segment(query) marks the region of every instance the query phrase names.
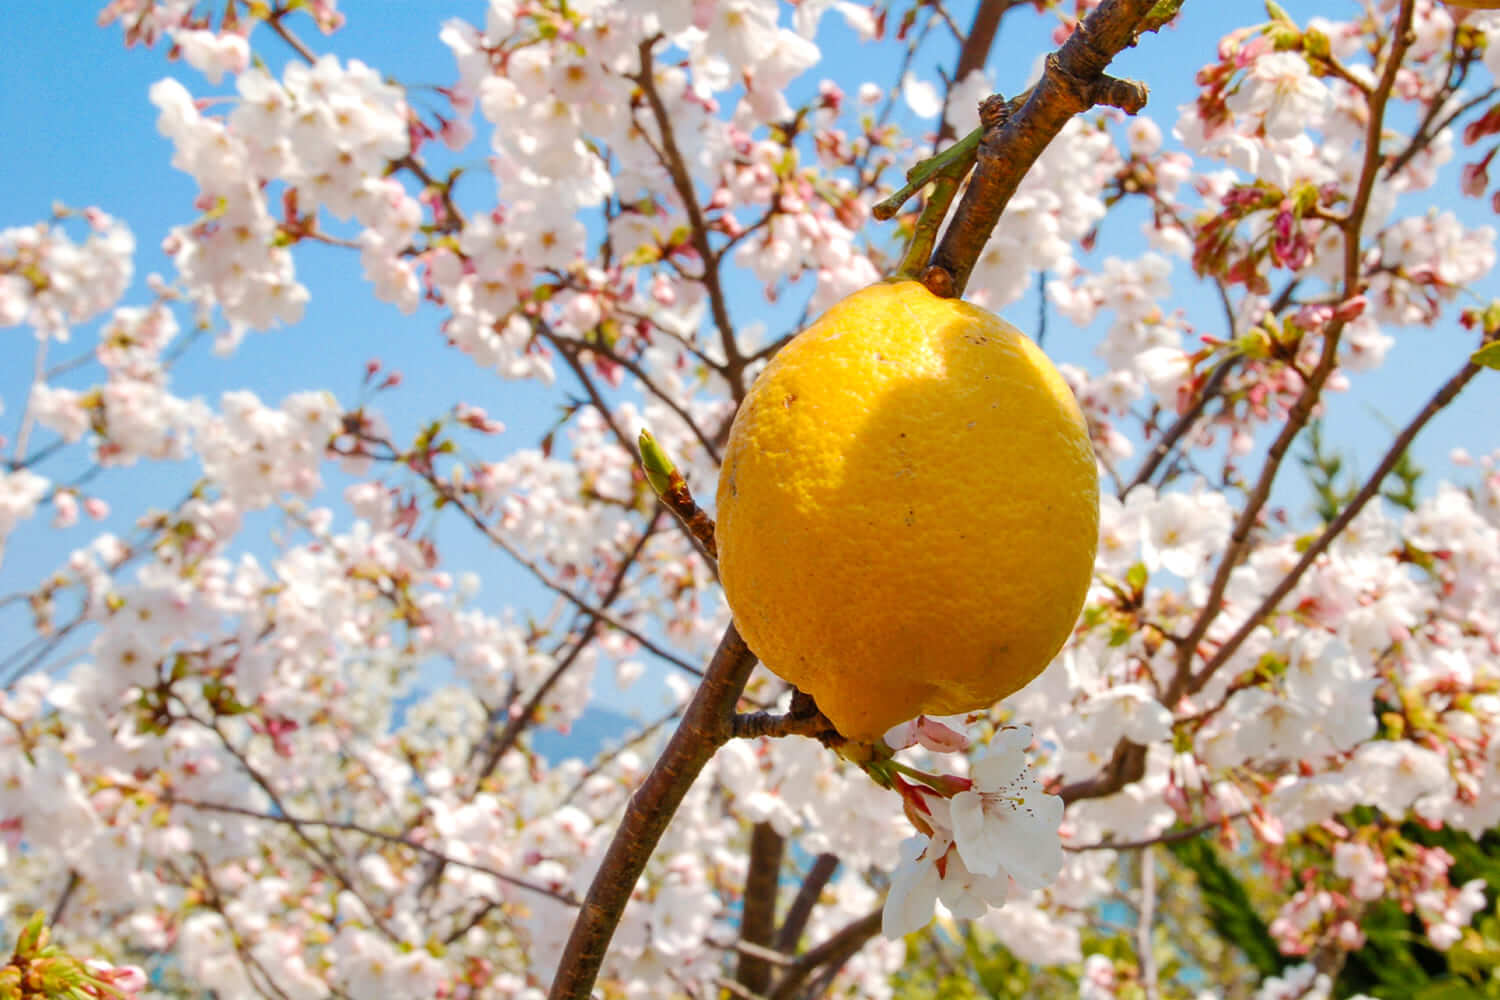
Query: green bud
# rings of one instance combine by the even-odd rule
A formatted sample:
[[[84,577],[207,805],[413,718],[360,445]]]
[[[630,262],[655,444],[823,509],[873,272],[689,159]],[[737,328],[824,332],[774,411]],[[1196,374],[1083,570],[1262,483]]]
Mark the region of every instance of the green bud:
[[[673,477],[676,473],[675,465],[648,430],[644,429],[640,433],[638,442],[643,470],[652,489],[659,496],[665,496],[672,488]]]

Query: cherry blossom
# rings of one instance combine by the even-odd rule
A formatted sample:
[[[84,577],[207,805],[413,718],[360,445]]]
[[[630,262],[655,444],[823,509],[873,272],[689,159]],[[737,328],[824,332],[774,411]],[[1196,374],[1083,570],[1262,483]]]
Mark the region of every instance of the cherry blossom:
[[[452,55],[448,79],[399,82],[366,61],[335,2],[217,7],[178,0],[112,0],[100,14],[161,76],[144,100],[197,196],[157,229],[134,233],[102,206],[7,221],[0,235],[0,316],[19,381],[0,436],[1,610],[12,630],[0,700],[0,890],[18,927],[40,907],[118,989],[247,996],[544,996],[589,883],[729,621],[712,562],[657,504],[639,468],[635,435],[648,428],[706,505],[736,400],[803,318],[890,272],[914,213],[877,225],[871,212],[933,148],[939,124],[975,128],[978,102],[1038,55],[1007,50],[955,80],[941,4],[886,8],[848,2],[490,3],[406,41]],[[1500,821],[1500,699],[1495,688],[1500,562],[1500,451],[1432,413],[1491,391],[1466,360],[1500,325],[1489,298],[1495,236],[1482,202],[1495,138],[1496,17],[1422,1],[1271,15],[1212,44],[1184,29],[1138,40],[1162,82],[1198,70],[1186,105],[1077,115],[1024,178],[976,266],[969,297],[994,309],[1035,302],[1092,433],[1101,468],[1100,560],[1074,635],[1039,677],[993,710],[899,725],[874,749],[801,738],[731,739],[688,792],[634,891],[601,973],[611,996],[706,996],[736,982],[745,914],[808,894],[786,961],[827,945],[842,962],[818,967],[828,995],[889,997],[913,933],[933,922],[1079,979],[1081,996],[1135,991],[1155,960],[1098,920],[1108,900],[1150,898],[1141,859],[1188,835],[1255,855],[1262,916],[1292,967],[1258,985],[1263,997],[1334,995],[1336,960],[1379,933],[1365,908],[1402,907],[1434,950],[1460,949],[1493,897],[1425,833],[1477,837]],[[416,325],[420,348],[506,385],[423,413],[397,372],[367,357],[335,358],[276,394],[236,379],[228,356],[251,330],[291,337],[322,288],[323,255]],[[1310,510],[1300,477],[1312,420],[1333,432],[1394,378],[1415,402],[1379,401],[1390,439],[1344,446],[1326,510]],[[632,731],[574,755],[546,753],[546,734],[578,736],[613,678],[644,707]],[[806,706],[763,668],[748,683],[740,710],[793,716]],[[1018,4],[1003,14],[1064,40],[1094,3],[1041,14]],[[171,274],[136,277],[136,239],[164,248]],[[769,881],[750,847],[771,837],[783,846]],[[1370,478],[1401,432],[1404,460]],[[1469,452],[1440,457],[1461,432]]]

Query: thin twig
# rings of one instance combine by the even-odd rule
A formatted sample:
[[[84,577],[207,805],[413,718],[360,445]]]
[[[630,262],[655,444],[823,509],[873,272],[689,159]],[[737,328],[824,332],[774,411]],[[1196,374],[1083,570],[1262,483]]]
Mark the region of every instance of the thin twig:
[[[1084,845],[1063,845],[1065,851],[1080,853],[1102,850],[1123,851],[1136,850],[1193,839],[1210,830],[1217,829],[1226,823],[1246,816],[1245,812],[1238,812],[1217,820],[1204,822],[1191,827],[1171,830],[1152,837],[1120,841],[1106,840]]]
[[[586,614],[597,617],[599,621],[629,637],[644,649],[677,668],[695,676],[703,676],[702,670],[661,646],[639,631],[555,581],[534,561],[528,558],[487,521],[459,492],[429,469],[415,471],[450,504],[458,510],[490,541],[513,560],[534,575],[543,586]],[[401,454],[389,440],[373,436],[367,436],[362,439],[390,449],[392,460],[399,460]]]
[[[520,889],[546,896],[569,906],[578,906],[579,902],[572,894],[552,889],[545,885],[480,864],[464,861],[403,836],[388,833],[355,823],[299,817],[283,814],[273,814],[225,803],[213,803],[182,797],[170,796],[165,799],[170,805],[179,805],[204,811],[230,814],[280,825],[295,827],[302,826],[350,832],[415,851],[448,865],[480,873]]]
[[[743,375],[745,360],[739,349],[719,273],[719,259],[709,243],[709,232],[686,161],[678,146],[670,115],[655,83],[653,50],[661,35],[642,40],[638,48],[640,71],[634,78],[640,86],[655,119],[661,140],[664,163],[677,194],[688,216],[691,242],[703,268],[700,279],[708,295],[709,304],[725,355],[725,363],[721,370],[729,384],[736,403],[743,399],[745,391]]]
[[[1306,572],[1378,493],[1384,481],[1428,422],[1456,398],[1481,369],[1471,362],[1466,364],[1433,395],[1422,409],[1395,438],[1374,470],[1351,500],[1303,552],[1298,561],[1250,613],[1245,620],[1205,664],[1188,686],[1190,693],[1200,690],[1212,675],[1235,653],[1254,630],[1270,615],[1297,584]]]
[[[717,567],[718,553],[715,523],[697,503],[685,478],[665,451],[648,430],[643,429],[637,439],[640,462],[648,483],[662,504],[688,533],[700,552],[713,566]]]
[[[291,7],[277,9],[264,19],[269,28],[310,65],[317,63],[317,55],[283,24],[284,17],[292,11]]]
[[[863,947],[881,928],[883,916],[883,905],[863,917],[846,926],[826,940],[798,957],[783,973],[767,1000],[792,1000],[801,984],[822,966],[828,965],[836,970]]]
[[[1338,346],[1345,321],[1337,318],[1326,325],[1320,358],[1288,413],[1287,420],[1269,448],[1257,480],[1233,527],[1225,553],[1221,556],[1200,613],[1179,648],[1176,673],[1162,701],[1173,705],[1190,684],[1192,662],[1199,646],[1220,611],[1230,577],[1244,555],[1286,454],[1314,411],[1324,385],[1336,367]],[[1365,140],[1365,155],[1355,197],[1347,215],[1339,222],[1344,236],[1343,298],[1354,298],[1361,289],[1361,236],[1368,206],[1382,157],[1380,150],[1386,104],[1392,92],[1400,65],[1411,42],[1410,31],[1415,0],[1403,0],[1383,72],[1370,100],[1370,111]]]
[[[794,952],[822,892],[839,867],[839,857],[827,852],[818,855],[805,877],[784,918],[775,943],[777,950],[786,953]]]
[[[50,338],[43,335],[39,340],[34,360],[34,368],[31,388],[34,390],[28,393],[22,408],[21,424],[17,434],[10,463],[12,469],[20,468],[24,462],[30,435],[35,423],[35,414],[32,400],[35,395],[34,389],[43,383],[46,366],[46,360]],[[3,554],[3,540],[0,540],[0,554]]]
[[[1191,404],[1158,439],[1128,484],[1120,490],[1121,499],[1134,488],[1148,482],[1175,446],[1197,423],[1210,401],[1217,397],[1227,378],[1240,361],[1241,355],[1233,355],[1224,359],[1211,371]]]
[[[1158,1000],[1158,979],[1153,944],[1153,929],[1157,888],[1154,852],[1147,850],[1139,855],[1140,888],[1139,893],[1140,902],[1136,930],[1136,950],[1142,991],[1146,1000]]]
[[[81,882],[79,871],[70,866],[64,886],[48,918],[48,925],[55,928],[61,923],[69,904]]]
[[[530,696],[524,706],[511,714],[505,726],[491,747],[476,775],[475,787],[492,773],[503,757],[516,743],[522,733],[531,722],[549,693],[576,661],[598,628],[601,620],[594,612],[585,612],[587,620],[577,641]],[[616,571],[606,592],[600,600],[599,610],[607,609],[620,595],[629,569],[635,563],[658,528],[660,518],[659,514],[653,516]]]
[[[568,349],[573,342],[555,337],[547,326],[539,320],[533,320],[534,328],[555,343],[589,397],[591,403],[621,448],[629,455],[632,462],[636,460],[637,453],[630,438],[620,426],[603,395],[578,358],[576,349]],[[691,523],[680,523],[680,527],[688,541],[702,550],[707,557],[709,567],[717,580],[717,558],[711,547],[706,550]]]

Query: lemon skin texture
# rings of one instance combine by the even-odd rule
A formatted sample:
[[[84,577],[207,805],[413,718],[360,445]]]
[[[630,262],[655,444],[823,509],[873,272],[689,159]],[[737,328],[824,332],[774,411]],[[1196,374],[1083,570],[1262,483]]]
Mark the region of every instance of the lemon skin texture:
[[[984,709],[1030,682],[1055,656],[1074,627],[1090,583],[1098,531],[1098,477],[1086,423],[1068,386],[1046,356],[1015,327],[970,303],[936,297],[916,281],[875,284],[837,304],[781,350],[751,387],[732,424],[717,493],[719,568],[728,603],[746,644],[772,672],[811,695],[843,737],[874,743],[891,727],[921,714],[943,715]]]

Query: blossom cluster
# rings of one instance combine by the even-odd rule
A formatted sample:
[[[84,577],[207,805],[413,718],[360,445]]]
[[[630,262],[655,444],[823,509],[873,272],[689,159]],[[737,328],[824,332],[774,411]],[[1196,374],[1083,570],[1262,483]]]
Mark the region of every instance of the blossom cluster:
[[[48,908],[73,950],[144,967],[149,991],[240,997],[542,997],[610,840],[729,621],[709,554],[660,507],[638,464],[637,432],[648,427],[701,498],[710,495],[735,402],[798,322],[891,269],[899,254],[870,214],[947,125],[962,134],[993,71],[932,83],[926,39],[947,30],[942,4],[896,10],[850,2],[510,2],[437,26],[454,78],[421,97],[355,57],[316,51],[292,30],[310,24],[339,44],[336,3],[208,6],[176,0],[114,0],[103,10],[132,43],[169,47],[189,69],[150,88],[159,128],[199,192],[162,240],[176,272],[133,289],[135,235],[97,208],[0,231],[0,323],[31,348],[83,347],[79,363],[39,369],[0,459],[1,558],[56,528],[65,555],[0,598],[21,639],[0,655],[0,920]],[[989,712],[962,719],[915,719],[864,750],[793,738],[731,739],[688,792],[634,891],[601,970],[611,996],[713,996],[757,948],[824,958],[813,984],[831,996],[894,996],[911,935],[934,920],[999,942],[1023,963],[1075,969],[1083,997],[1128,993],[1156,961],[1134,938],[1098,951],[1100,909],[1125,898],[1150,920],[1141,854],[1192,835],[1250,847],[1275,908],[1264,921],[1287,966],[1260,984],[1261,998],[1334,995],[1324,956],[1358,952],[1373,907],[1398,907],[1436,955],[1476,940],[1495,891],[1427,833],[1478,838],[1500,818],[1500,450],[1454,454],[1449,470],[1389,489],[1406,449],[1479,373],[1467,358],[1500,333],[1500,314],[1471,302],[1495,264],[1495,229],[1458,198],[1483,195],[1500,113],[1486,103],[1500,64],[1500,18],[1404,0],[1295,21],[1280,11],[1201,52],[1193,102],[1128,120],[1108,110],[1076,117],[1023,181],[974,271],[973,297],[998,310],[1047,273],[1045,307],[1094,351],[1062,366],[1089,422],[1104,482],[1096,574],[1074,636],[1038,679]],[[428,324],[445,362],[503,378],[494,398],[412,418],[399,374],[363,357],[346,360],[359,390],[340,395],[336,363],[278,401],[247,386],[205,395],[176,365],[207,338],[227,355],[248,330],[298,324],[313,293],[298,262],[313,247],[347,254],[378,298]],[[1405,437],[1323,517],[1308,517],[1296,497],[1298,433],[1326,411],[1360,404],[1414,335],[1454,363],[1428,410],[1394,415]],[[582,724],[609,680],[643,689],[655,715],[588,759],[546,749]],[[745,914],[765,905],[765,843],[777,843],[768,908],[784,917],[773,941],[742,941]],[[184,485],[147,502],[93,485],[103,471]],[[789,712],[793,693],[762,668],[741,706]],[[534,441],[507,429],[540,398],[557,419]],[[832,43],[877,56],[833,81]],[[1062,42],[1092,3],[1041,14]],[[1094,247],[1117,217],[1142,220],[1139,234]],[[1211,309],[1182,294],[1193,281],[1210,291]]]

